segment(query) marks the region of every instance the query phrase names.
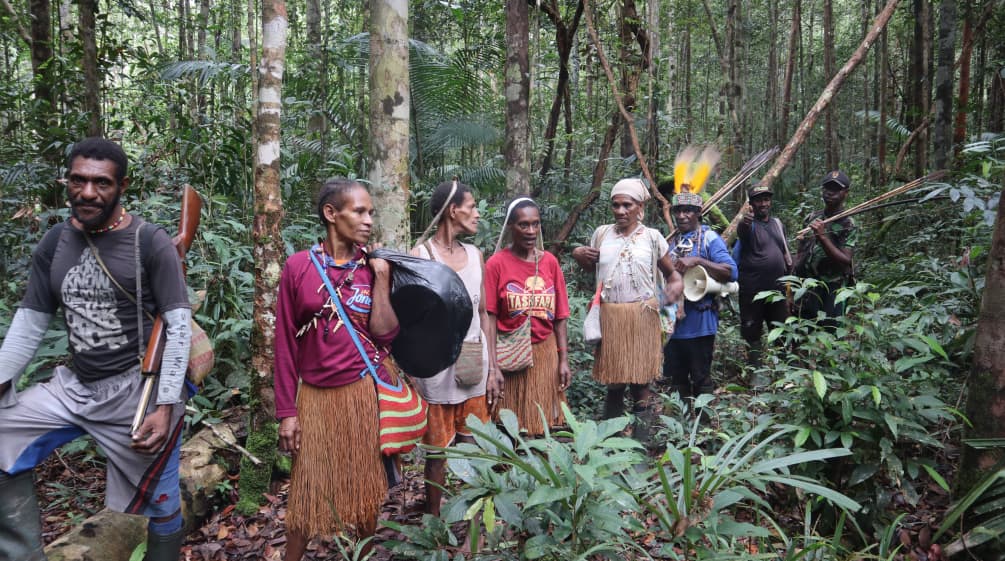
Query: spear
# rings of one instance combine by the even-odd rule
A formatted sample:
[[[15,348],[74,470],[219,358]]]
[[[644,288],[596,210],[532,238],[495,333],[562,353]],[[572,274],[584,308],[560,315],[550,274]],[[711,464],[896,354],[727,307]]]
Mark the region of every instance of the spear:
[[[876,205],[896,196],[918,187],[927,182],[940,179],[947,174],[947,170],[938,170],[924,177],[916,179],[910,182],[848,209],[836,214],[821,221],[824,225],[835,221],[870,210]],[[811,232],[811,228],[807,227],[797,232],[796,239],[801,240]]]

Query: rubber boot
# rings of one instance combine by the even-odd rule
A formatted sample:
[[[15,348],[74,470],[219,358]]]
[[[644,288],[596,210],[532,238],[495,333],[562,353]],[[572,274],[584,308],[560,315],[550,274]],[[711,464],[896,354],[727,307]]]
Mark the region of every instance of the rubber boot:
[[[611,419],[621,417],[625,413],[624,396],[624,390],[620,391],[614,391],[608,389],[605,400],[603,415],[602,420]]]
[[[180,551],[184,538],[185,532],[184,527],[168,535],[159,535],[148,532],[147,543],[147,550],[143,561],[178,561],[180,557]]]
[[[656,447],[652,441],[652,437],[655,432],[656,426],[662,406],[660,397],[655,395],[636,403],[632,412],[635,418],[634,423],[633,438],[645,446],[647,450],[654,450]]]
[[[0,508],[0,561],[46,561],[41,540],[41,517],[35,492],[32,471],[28,471],[12,476],[0,471]]]

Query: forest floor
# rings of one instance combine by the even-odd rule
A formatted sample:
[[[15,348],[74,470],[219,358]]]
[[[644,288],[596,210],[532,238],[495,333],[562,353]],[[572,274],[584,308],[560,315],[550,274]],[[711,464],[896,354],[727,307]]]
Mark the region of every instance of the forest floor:
[[[233,561],[247,559],[280,560],[285,547],[284,523],[289,479],[275,480],[264,504],[253,516],[243,516],[235,511],[237,475],[218,489],[219,507],[204,523],[187,537],[182,558],[188,561]],[[102,507],[104,499],[104,464],[89,449],[55,453],[35,471],[40,502],[43,507],[43,541],[48,543]],[[950,495],[933,482],[919,487],[919,498],[913,505],[901,492],[891,490],[891,510],[904,514],[894,538],[903,546],[897,559],[916,561],[942,561],[937,547],[932,547],[929,539],[941,522],[950,503]],[[421,467],[413,465],[405,467],[403,483],[391,491],[379,518],[412,526],[422,524],[423,481]],[[775,507],[775,517],[799,526],[803,518],[801,501],[769,499]],[[316,539],[311,542],[305,560],[341,559],[337,544],[330,540]],[[403,537],[391,528],[380,527],[375,540],[377,546],[372,561],[387,561],[394,557],[381,543]],[[662,545],[654,520],[648,520],[651,531],[637,538],[658,560],[657,552]],[[956,464],[955,452],[950,447],[949,455],[940,459],[940,468],[953,469]],[[954,474],[943,472],[943,476],[951,482]]]

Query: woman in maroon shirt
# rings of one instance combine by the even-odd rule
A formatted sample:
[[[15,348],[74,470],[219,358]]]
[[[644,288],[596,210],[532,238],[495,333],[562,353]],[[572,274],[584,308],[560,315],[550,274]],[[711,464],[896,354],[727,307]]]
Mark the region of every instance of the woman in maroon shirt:
[[[494,375],[500,370],[496,360],[496,332],[511,332],[527,321],[531,322],[533,366],[519,372],[504,372],[504,390],[497,404],[516,413],[521,427],[531,435],[543,435],[545,427],[541,413],[549,427],[562,424],[565,420],[559,405],[565,401],[564,391],[570,383],[571,373],[567,358],[567,319],[570,313],[564,276],[555,256],[539,248],[541,229],[540,212],[535,202],[528,198],[517,198],[509,206],[503,229],[511,238],[511,245],[495,253],[485,264],[485,305],[489,320],[484,328],[489,346],[490,368]]]
[[[386,497],[387,481],[379,447],[377,397],[373,381],[368,377],[366,364],[348,333],[310,256],[313,252],[335,289],[372,363],[379,366],[378,374],[387,381],[392,380],[382,363],[398,330],[398,321],[390,303],[390,266],[386,261],[368,257],[363,249],[371,234],[373,207],[367,188],[352,180],[329,180],[319,192],[318,212],[326,233],[323,243],[289,257],[282,272],[276,309],[275,387],[280,449],[294,455],[287,514],[287,561],[299,561],[311,536],[332,535],[346,527],[354,527],[359,538],[374,533],[380,507]]]

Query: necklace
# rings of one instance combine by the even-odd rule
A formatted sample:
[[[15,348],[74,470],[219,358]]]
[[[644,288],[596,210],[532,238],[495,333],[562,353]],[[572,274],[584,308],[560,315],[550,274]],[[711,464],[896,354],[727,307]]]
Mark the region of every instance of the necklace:
[[[124,219],[126,215],[126,211],[123,207],[119,216],[112,224],[101,228],[95,229],[89,231],[90,234],[99,234],[107,232],[115,229],[120,226]]]
[[[453,239],[449,245],[445,245],[436,238],[433,238],[433,242],[440,246],[440,247],[445,249],[448,253],[453,254],[454,249],[455,247]]]

